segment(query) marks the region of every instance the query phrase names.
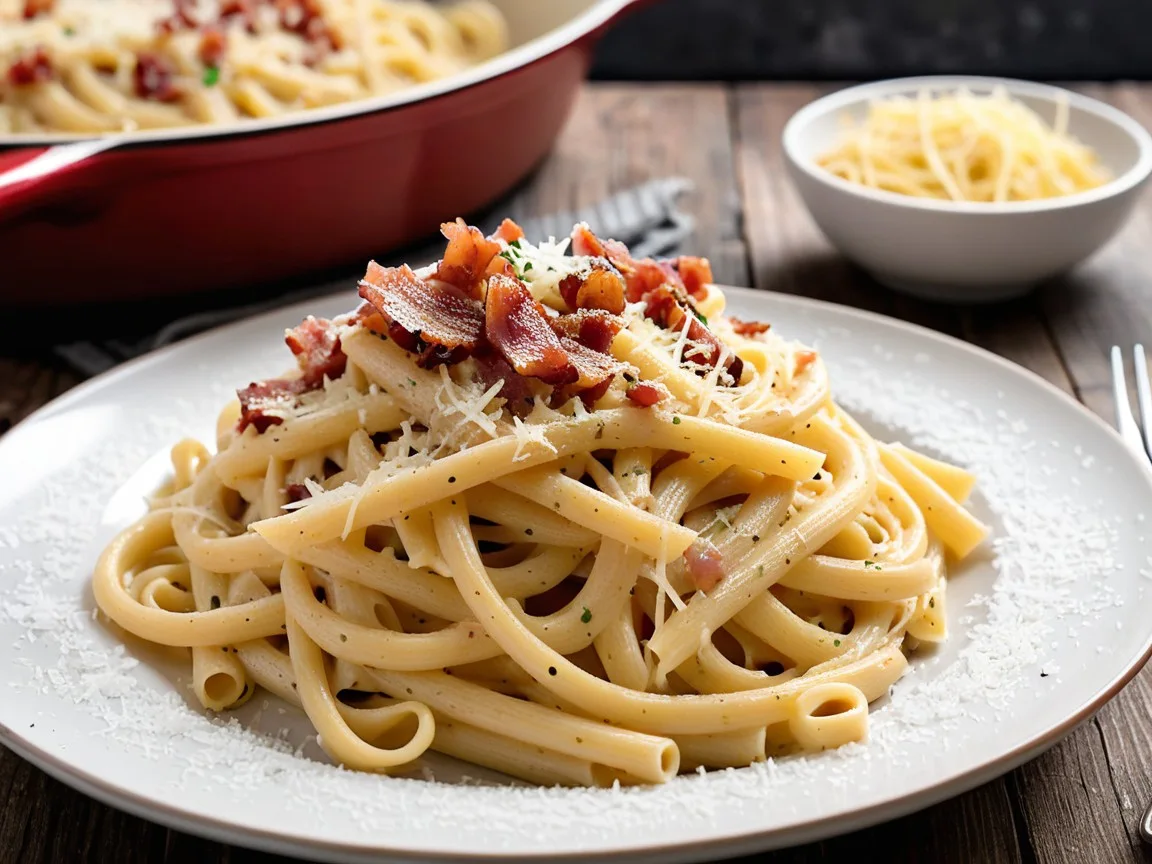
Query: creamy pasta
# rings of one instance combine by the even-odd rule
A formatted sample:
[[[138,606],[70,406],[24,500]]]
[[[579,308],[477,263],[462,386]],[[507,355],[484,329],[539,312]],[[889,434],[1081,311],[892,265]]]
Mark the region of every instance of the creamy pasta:
[[[770,756],[830,748],[867,739],[869,703],[889,692],[916,646],[946,638],[946,569],[980,544],[987,530],[963,505],[974,484],[970,473],[899,445],[875,441],[833,399],[820,355],[756,322],[730,317],[705,259],[641,260],[579,225],[569,240],[532,245],[510,221],[489,238],[460,221],[443,226],[449,241],[443,261],[423,272],[370,265],[360,285],[361,308],[331,321],[310,318],[286,336],[299,366],[286,376],[249,384],[219,416],[215,455],[191,439],[172,449],[173,476],[142,518],[110,542],[94,571],[94,594],[102,612],[136,638],[189,650],[195,693],[211,711],[232,709],[263,688],[304,709],[331,759],[352,769],[401,771],[430,748],[541,784],[661,783],[686,770],[743,766]]]
[[[108,133],[264,118],[383,94],[453,74],[503,52],[508,46],[507,25],[500,12],[486,0],[464,0],[439,6],[417,0],[0,0],[0,133]]]

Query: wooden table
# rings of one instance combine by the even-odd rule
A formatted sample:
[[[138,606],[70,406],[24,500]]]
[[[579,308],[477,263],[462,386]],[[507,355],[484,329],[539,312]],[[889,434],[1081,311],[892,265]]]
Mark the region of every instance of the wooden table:
[[[1111,417],[1107,349],[1152,337],[1152,202],[1148,198],[1120,238],[1080,270],[1024,300],[989,308],[961,309],[914,301],[886,291],[836,255],[813,226],[785,176],[779,143],[785,119],[824,89],[806,85],[690,86],[589,85],[553,156],[517,194],[517,204],[543,213],[595,202],[611,192],[659,176],[684,175],[697,185],[684,206],[698,218],[698,228],[686,251],[711,256],[718,281],[827,299],[910,320],[971,341],[1031,369],[1106,417]],[[1145,671],[1091,720],[1042,757],[974,791],[892,823],[817,844],[757,857],[773,864],[844,860],[862,850],[883,850],[886,860],[941,862],[1124,862],[1152,860],[1137,836],[1137,823],[1152,791],[1152,671]],[[285,860],[190,837],[103,806],[57,782],[10,753],[0,750],[0,864],[43,862],[268,862]],[[0,354],[0,431],[79,380],[56,360],[29,344]],[[1084,87],[1152,127],[1152,87],[1119,85]]]

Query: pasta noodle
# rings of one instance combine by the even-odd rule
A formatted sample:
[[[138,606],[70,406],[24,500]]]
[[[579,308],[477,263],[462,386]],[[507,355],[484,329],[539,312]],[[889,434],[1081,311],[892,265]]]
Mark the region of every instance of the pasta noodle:
[[[103,133],[204,124],[231,123],[243,118],[260,118],[385,94],[416,84],[446,77],[508,50],[508,29],[502,14],[487,0],[462,0],[441,6],[414,0],[0,0],[0,115],[0,133]]]
[[[1109,173],[1099,164],[1095,153],[1067,133],[1068,109],[1066,101],[1058,101],[1056,123],[1050,126],[1036,113],[997,86],[990,94],[978,95],[964,89],[934,97],[922,90],[915,98],[901,97],[870,101],[865,121],[848,129],[837,146],[818,158],[818,164],[841,178],[873,188],[912,196],[961,201],[992,202],[1026,201],[1067,195],[1097,187],[1110,179]]]
[[[918,643],[943,640],[947,568],[973,551],[988,531],[963,505],[974,486],[969,472],[896,444],[877,443],[833,399],[820,355],[760,324],[723,315],[723,298],[704,259],[640,260],[579,224],[569,240],[531,245],[510,221],[489,238],[458,220],[443,227],[449,241],[443,261],[423,272],[370,265],[360,287],[361,307],[330,322],[310,318],[286,335],[299,367],[284,377],[249,384],[220,414],[215,455],[190,440],[173,448],[173,476],[142,518],[111,541],[97,564],[92,585],[99,608],[132,636],[190,650],[195,694],[210,711],[236,707],[261,687],[304,709],[332,760],[354,769],[396,772],[430,748],[541,784],[663,783],[683,770],[737,767],[778,754],[836,747],[867,739],[869,703],[886,694]]]

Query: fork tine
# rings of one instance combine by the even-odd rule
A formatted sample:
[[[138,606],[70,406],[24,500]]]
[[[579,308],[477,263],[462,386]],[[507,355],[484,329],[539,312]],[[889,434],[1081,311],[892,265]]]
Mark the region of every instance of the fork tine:
[[[1133,352],[1138,403],[1141,417],[1140,422],[1143,430],[1145,447],[1148,452],[1152,452],[1152,387],[1150,387],[1146,356],[1144,346],[1139,343],[1134,346]]]
[[[1140,428],[1136,422],[1131,411],[1123,364],[1123,356],[1119,346],[1113,346],[1111,350],[1111,360],[1113,393],[1116,416],[1116,424],[1117,430],[1127,445],[1146,460],[1149,458],[1144,446]]]

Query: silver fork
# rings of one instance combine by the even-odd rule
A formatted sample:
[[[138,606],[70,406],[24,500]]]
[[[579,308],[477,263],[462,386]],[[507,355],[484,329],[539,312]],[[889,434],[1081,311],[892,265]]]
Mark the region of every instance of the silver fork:
[[[1131,410],[1124,370],[1123,355],[1120,346],[1113,346],[1111,350],[1112,378],[1117,430],[1127,445],[1152,468],[1149,454],[1152,450],[1152,396],[1144,347],[1137,343],[1133,349],[1133,360],[1138,404],[1141,421],[1137,422]],[[1148,804],[1139,827],[1139,833],[1144,842],[1152,844],[1152,803]]]
[[[1127,445],[1146,463],[1152,466],[1149,454],[1152,450],[1152,390],[1150,386],[1145,351],[1143,344],[1136,344],[1133,349],[1133,359],[1138,405],[1142,422],[1137,423],[1130,406],[1122,352],[1118,345],[1111,348],[1111,366],[1117,430]]]

